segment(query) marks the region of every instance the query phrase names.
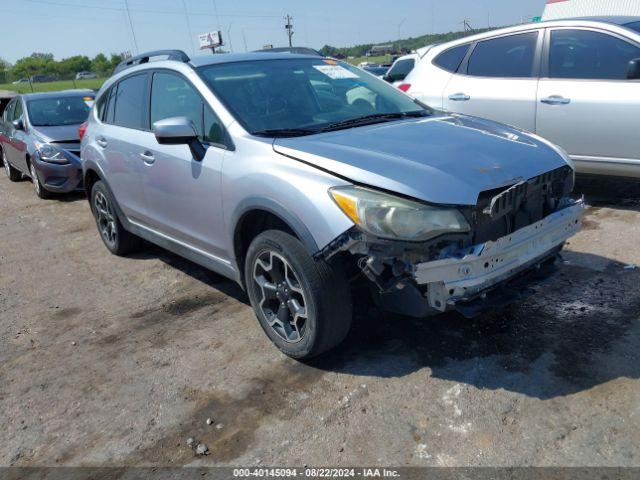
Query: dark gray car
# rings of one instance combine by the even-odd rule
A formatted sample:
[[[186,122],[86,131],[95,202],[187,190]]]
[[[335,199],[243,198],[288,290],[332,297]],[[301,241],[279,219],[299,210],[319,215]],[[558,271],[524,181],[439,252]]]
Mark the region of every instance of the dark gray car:
[[[6,174],[11,181],[19,181],[24,174],[32,179],[36,193],[41,198],[48,198],[54,193],[67,193],[82,187],[79,126],[86,120],[94,99],[94,92],[90,90],[69,90],[71,91],[22,95],[18,96],[11,101],[3,113],[0,123],[0,155]]]

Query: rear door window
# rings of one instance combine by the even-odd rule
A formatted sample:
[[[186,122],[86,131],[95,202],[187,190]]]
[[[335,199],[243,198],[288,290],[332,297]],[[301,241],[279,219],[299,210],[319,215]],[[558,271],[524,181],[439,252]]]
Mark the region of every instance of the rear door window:
[[[586,30],[576,30],[565,29],[552,31],[549,58],[549,78],[556,78],[618,80],[627,79],[627,71],[629,62],[634,59],[640,58],[640,49],[628,42],[608,34]]]
[[[146,110],[147,73],[129,77],[123,80],[118,83],[117,92],[115,96],[115,107],[113,120],[113,124],[123,127],[141,130],[146,129],[146,123],[144,119]]]
[[[520,78],[532,77],[533,67],[539,32],[532,32],[522,34],[512,35],[478,42],[469,59],[467,70],[468,75],[487,77]]]
[[[448,49],[441,53],[434,59],[433,63],[441,68],[450,72],[456,72],[463,60],[469,48],[469,43]]]

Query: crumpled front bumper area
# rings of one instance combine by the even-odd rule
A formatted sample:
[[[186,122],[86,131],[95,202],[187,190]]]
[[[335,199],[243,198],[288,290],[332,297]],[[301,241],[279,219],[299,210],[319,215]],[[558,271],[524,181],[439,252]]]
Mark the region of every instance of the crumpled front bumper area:
[[[583,201],[579,200],[570,206],[549,215],[540,221],[520,229],[509,235],[456,252],[448,254],[447,258],[416,264],[414,272],[414,279],[419,286],[427,286],[427,297],[430,307],[443,312],[459,303],[467,302],[482,295],[486,291],[528,269],[535,268],[560,249],[564,242],[580,230],[582,217],[586,208]]]

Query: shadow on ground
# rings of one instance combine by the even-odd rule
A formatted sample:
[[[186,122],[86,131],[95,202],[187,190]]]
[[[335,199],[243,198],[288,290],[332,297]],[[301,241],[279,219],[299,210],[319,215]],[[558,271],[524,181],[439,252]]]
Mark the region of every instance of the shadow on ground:
[[[369,377],[401,377],[429,368],[432,376],[489,389],[504,389],[543,399],[576,393],[620,377],[640,378],[640,299],[635,292],[640,281],[640,270],[625,270],[622,265],[595,255],[567,251],[561,270],[545,284],[535,287],[536,294],[499,312],[488,312],[470,320],[455,313],[424,319],[414,319],[371,311],[367,316],[356,319],[352,331],[342,346],[323,356],[306,363],[312,369]],[[160,248],[151,246],[133,258],[156,258],[223,293],[248,305],[247,296],[237,284]],[[610,208],[638,208],[637,200],[627,196],[605,196],[601,183],[596,190],[585,190],[585,194],[598,201]],[[620,193],[620,188],[613,188],[614,193]]]

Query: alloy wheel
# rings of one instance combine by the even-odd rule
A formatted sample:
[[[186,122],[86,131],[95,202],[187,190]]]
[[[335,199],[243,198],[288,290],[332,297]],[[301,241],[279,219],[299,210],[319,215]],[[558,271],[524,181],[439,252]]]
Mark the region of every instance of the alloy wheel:
[[[35,168],[33,163],[31,163],[30,166],[30,172],[33,184],[37,194],[40,196],[40,185]]]
[[[117,234],[116,219],[111,206],[105,195],[101,192],[97,191],[94,196],[94,209],[99,231],[104,241],[111,247],[115,247],[117,240]]]
[[[0,159],[2,160],[7,177],[10,177],[11,175],[11,168],[9,164],[8,160],[5,159],[4,154],[1,150],[0,152]]]
[[[281,255],[271,250],[265,250],[256,257],[253,270],[253,280],[260,290],[261,294],[261,299],[258,307],[273,331],[286,342],[291,343],[299,342],[304,337],[308,317],[306,300],[304,291],[298,278],[290,263]]]

